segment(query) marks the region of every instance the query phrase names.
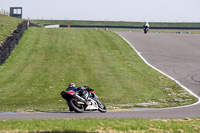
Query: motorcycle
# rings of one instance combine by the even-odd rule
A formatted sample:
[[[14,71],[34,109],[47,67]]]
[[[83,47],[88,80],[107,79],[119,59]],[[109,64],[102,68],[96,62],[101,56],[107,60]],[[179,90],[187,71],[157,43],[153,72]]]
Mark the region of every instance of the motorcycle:
[[[78,113],[81,113],[85,111],[100,111],[101,113],[105,113],[107,111],[106,107],[103,103],[98,100],[98,96],[96,95],[94,90],[92,91],[88,91],[86,94],[86,96],[87,100],[86,100],[79,95],[79,93],[72,90],[68,91],[63,91],[61,92],[61,96],[66,100],[68,105],[71,112],[74,111]]]

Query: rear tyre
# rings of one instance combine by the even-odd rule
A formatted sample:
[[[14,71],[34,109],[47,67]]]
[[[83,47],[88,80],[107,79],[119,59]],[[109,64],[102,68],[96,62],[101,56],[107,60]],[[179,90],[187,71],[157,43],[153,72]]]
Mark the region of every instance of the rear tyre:
[[[72,112],[74,111],[72,107],[70,105],[68,100],[67,103],[69,107],[69,111]]]
[[[74,99],[70,99],[68,102],[70,109],[78,113],[80,113],[84,112],[84,106],[82,105],[80,105],[76,102],[78,101]]]

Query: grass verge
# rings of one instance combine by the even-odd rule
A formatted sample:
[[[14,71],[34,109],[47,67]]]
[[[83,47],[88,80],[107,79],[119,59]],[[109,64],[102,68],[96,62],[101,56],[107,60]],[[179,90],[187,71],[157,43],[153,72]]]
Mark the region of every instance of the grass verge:
[[[0,132],[102,132],[113,132],[111,133],[118,132],[149,132],[147,133],[160,132],[199,132],[200,128],[200,119],[196,118],[190,119],[191,118],[181,119],[150,119],[152,120],[146,119],[97,119],[88,118],[84,119],[61,119],[53,120],[49,119],[45,120],[16,120],[0,121]]]

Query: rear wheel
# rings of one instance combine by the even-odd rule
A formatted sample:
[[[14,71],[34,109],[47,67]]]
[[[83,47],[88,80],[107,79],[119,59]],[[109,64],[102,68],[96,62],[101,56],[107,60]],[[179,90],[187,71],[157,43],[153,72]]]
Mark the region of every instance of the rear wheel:
[[[69,101],[67,101],[67,105],[69,106],[69,111],[73,112],[74,111],[70,104],[69,105]]]
[[[73,99],[70,99],[68,102],[69,105],[71,109],[73,109],[75,112],[80,113],[84,112],[84,106],[77,103],[77,100]]]

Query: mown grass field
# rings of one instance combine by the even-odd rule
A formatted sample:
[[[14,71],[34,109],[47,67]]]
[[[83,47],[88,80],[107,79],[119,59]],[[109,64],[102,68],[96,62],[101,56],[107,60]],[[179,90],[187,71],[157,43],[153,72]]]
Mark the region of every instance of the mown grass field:
[[[182,119],[150,119],[152,120],[146,119],[95,119],[87,118],[85,119],[70,119],[48,120],[18,120],[0,121],[0,132],[6,133],[7,132],[57,132],[55,133],[64,132],[89,132],[112,133],[123,132],[134,133],[138,132],[147,133],[156,133],[154,132],[161,133],[198,133],[200,129],[200,119],[195,118],[191,119],[190,118]]]
[[[0,111],[58,111],[65,110],[67,106],[64,100],[60,97],[60,92],[66,89],[69,82],[75,82],[79,86],[87,85],[96,90],[97,95],[99,95],[99,99],[109,108],[118,107],[123,108],[140,107],[148,104],[148,107],[166,107],[184,105],[194,103],[197,99],[189,94],[175,83],[156,71],[152,69],[144,63],[134,51],[124,40],[114,33],[109,31],[104,31],[89,29],[68,29],[64,28],[58,29],[30,28],[25,33],[19,44],[12,53],[8,60],[0,68],[0,104],[1,106]]]

